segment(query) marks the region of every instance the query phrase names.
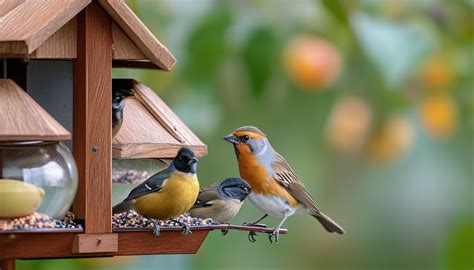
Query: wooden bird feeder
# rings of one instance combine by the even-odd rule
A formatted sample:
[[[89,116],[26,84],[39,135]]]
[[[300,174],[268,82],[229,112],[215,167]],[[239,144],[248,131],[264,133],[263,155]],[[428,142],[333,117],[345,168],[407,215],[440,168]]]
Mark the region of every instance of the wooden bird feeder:
[[[13,126],[21,127],[13,130],[5,128],[4,115],[0,115],[0,135],[26,139],[40,135],[42,140],[67,140],[72,130],[72,139],[70,143],[77,166],[79,185],[72,209],[77,218],[83,221],[83,229],[8,231],[0,231],[0,269],[5,270],[15,269],[15,259],[73,258],[127,255],[164,254],[184,254],[197,252],[209,231],[216,229],[237,229],[270,232],[267,228],[219,225],[192,227],[193,233],[184,238],[180,234],[182,228],[163,228],[160,236],[156,239],[147,229],[112,229],[111,199],[112,195],[111,174],[113,158],[172,158],[181,146],[189,146],[200,156],[207,154],[207,148],[155,93],[146,86],[133,80],[119,80],[113,83],[128,84],[136,96],[127,100],[125,112],[126,117],[121,130],[112,142],[111,111],[112,89],[112,67],[146,68],[167,71],[171,70],[176,61],[173,55],[146,27],[131,10],[123,0],[69,0],[55,1],[13,0],[0,2],[0,56],[3,60],[0,66],[0,74],[4,79],[0,81],[0,107],[10,106],[11,110],[26,110],[22,118],[8,119]],[[13,89],[17,97],[12,100],[3,99],[4,94]],[[44,121],[30,121],[39,117]]]

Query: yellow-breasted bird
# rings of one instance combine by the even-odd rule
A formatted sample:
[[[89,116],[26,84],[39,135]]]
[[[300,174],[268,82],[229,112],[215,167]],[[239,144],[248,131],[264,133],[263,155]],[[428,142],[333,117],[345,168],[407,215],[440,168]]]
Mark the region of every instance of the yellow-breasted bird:
[[[145,181],[132,190],[128,196],[120,203],[113,207],[113,214],[124,212],[130,210],[134,210],[140,215],[152,220],[153,224],[153,232],[155,236],[159,235],[159,227],[155,219],[161,220],[165,220],[174,218],[188,211],[194,204],[197,198],[199,191],[199,183],[196,173],[198,160],[193,151],[187,148],[181,148],[175,158],[167,168],[153,175]],[[187,224],[181,224],[183,227],[183,234],[186,235],[191,232]]]
[[[201,218],[210,218],[220,223],[226,223],[235,217],[238,213],[245,199],[251,192],[251,188],[245,180],[238,178],[228,178],[223,181],[207,187],[201,190],[199,194],[196,202],[189,212],[191,216]]]
[[[272,235],[276,236],[274,241],[278,242],[279,230],[288,217],[294,214],[303,213],[309,214],[316,218],[328,232],[344,233],[344,229],[321,211],[318,208],[303,184],[284,158],[273,149],[266,135],[262,131],[255,127],[249,126],[244,126],[237,129],[232,133],[224,137],[225,140],[233,144],[237,157],[241,177],[249,183],[252,189],[249,199],[256,207],[266,213],[263,217],[250,224],[254,225],[270,215],[282,218],[282,220],[275,229],[270,237],[270,241],[272,241]],[[254,234],[250,233],[249,238],[252,242],[255,241]]]
[[[122,89],[124,88],[119,88],[115,85],[113,85],[112,92],[112,136],[113,138],[117,134],[121,127],[123,122],[123,110],[125,106],[125,98],[130,97],[128,96],[133,96],[133,94],[130,90]]]

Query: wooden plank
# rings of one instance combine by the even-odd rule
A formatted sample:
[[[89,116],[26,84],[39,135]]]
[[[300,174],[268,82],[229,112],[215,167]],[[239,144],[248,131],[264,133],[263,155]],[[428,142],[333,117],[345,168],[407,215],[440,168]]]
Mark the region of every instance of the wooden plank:
[[[207,153],[207,147],[203,145],[204,146],[194,146],[178,144],[171,144],[142,143],[136,144],[113,146],[113,159],[130,159],[153,158],[174,158],[179,150],[181,148],[185,146],[191,149],[199,157],[204,157]]]
[[[66,140],[70,139],[71,134],[63,127],[38,104],[22,89],[10,79],[0,79],[0,141],[40,140],[49,141]]]
[[[15,270],[15,260],[13,259],[8,259],[6,260],[0,260],[0,269],[3,270]]]
[[[128,60],[146,60],[146,57],[115,23],[112,23],[112,27],[113,49],[113,59]]]
[[[78,15],[78,31],[77,58],[74,62],[73,119],[73,152],[77,164],[79,176],[79,185],[73,208],[77,217],[85,220],[85,233],[108,233],[112,231],[111,220],[111,152],[111,138],[112,134],[111,121],[112,80],[111,76],[112,66],[112,45],[111,22],[109,18],[97,4],[93,3]]]
[[[63,26],[43,43],[40,47],[33,52],[29,57],[33,59],[75,59],[77,54],[76,55],[77,39],[77,18],[75,17]]]
[[[69,21],[91,2],[91,0],[76,0],[46,1],[26,0],[2,16],[0,24],[0,56],[11,54],[14,55],[26,55],[30,54],[34,51],[65,24]]]
[[[19,259],[65,258],[110,256],[123,255],[172,254],[193,254],[197,252],[202,243],[205,239],[210,229],[202,230],[193,230],[193,233],[185,237],[181,235],[181,228],[175,228],[175,230],[166,230],[164,227],[159,237],[154,237],[151,231],[135,231],[117,232],[118,236],[118,251],[114,253],[74,253],[73,248],[74,240],[77,234],[73,233],[36,233],[14,234],[0,234],[0,260],[6,260],[14,258]]]
[[[151,231],[137,232],[119,232],[119,251],[114,255],[141,255],[164,254],[195,254],[199,249],[209,232],[209,230],[197,230],[186,236],[181,235],[181,228],[178,231],[162,232],[159,237],[153,238],[150,234]]]
[[[124,110],[124,121],[121,129],[117,135],[113,138],[113,158],[117,159],[124,158],[173,158],[181,147],[185,146],[191,148],[199,156],[203,156],[207,154],[207,147],[176,115],[154,92],[144,85],[133,80],[123,79],[119,81],[130,82],[130,85],[134,85],[133,90],[135,98],[127,98]]]
[[[73,244],[72,253],[113,253],[118,251],[118,236],[115,232],[110,234],[82,234],[76,235],[74,239]]]
[[[176,62],[176,60],[169,50],[158,40],[148,28],[144,25],[123,0],[99,0],[99,3],[127,35],[143,53],[147,58],[162,69],[170,71]]]
[[[2,17],[9,13],[12,10],[18,7],[19,5],[24,3],[26,1],[24,0],[7,0],[9,1],[4,1],[0,2],[0,17]]]

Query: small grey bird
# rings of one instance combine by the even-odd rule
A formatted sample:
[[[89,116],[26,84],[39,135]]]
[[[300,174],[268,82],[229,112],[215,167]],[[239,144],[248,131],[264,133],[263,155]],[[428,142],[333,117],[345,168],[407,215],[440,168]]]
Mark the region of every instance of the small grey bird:
[[[199,194],[196,202],[189,212],[191,216],[201,218],[210,218],[220,223],[226,223],[235,217],[238,213],[245,199],[251,192],[251,187],[245,180],[238,178],[228,178],[223,181],[212,185],[201,190]]]
[[[113,86],[112,93],[112,136],[113,138],[117,134],[121,127],[123,122],[123,111],[125,104],[125,98],[132,96],[133,96],[133,94],[130,90],[126,90],[121,88],[114,88]]]

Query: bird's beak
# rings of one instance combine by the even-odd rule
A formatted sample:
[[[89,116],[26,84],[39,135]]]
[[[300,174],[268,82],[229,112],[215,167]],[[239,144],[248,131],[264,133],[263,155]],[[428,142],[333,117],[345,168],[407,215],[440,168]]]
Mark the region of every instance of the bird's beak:
[[[190,165],[198,162],[199,160],[197,157],[193,157],[189,160],[188,164]]]
[[[239,142],[237,137],[235,135],[231,134],[228,135],[222,138],[226,141],[230,143],[235,144]]]

